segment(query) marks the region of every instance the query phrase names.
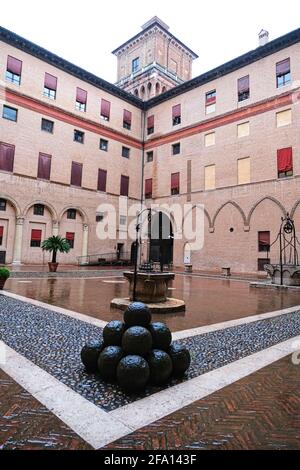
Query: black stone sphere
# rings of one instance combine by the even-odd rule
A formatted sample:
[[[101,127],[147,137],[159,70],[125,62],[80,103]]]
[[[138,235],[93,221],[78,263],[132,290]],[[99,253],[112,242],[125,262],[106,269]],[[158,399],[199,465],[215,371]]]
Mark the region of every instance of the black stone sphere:
[[[116,321],[112,321],[105,326],[103,330],[103,337],[105,345],[106,346],[119,346],[121,345],[123,333],[125,332],[125,325],[122,321],[114,320]]]
[[[166,324],[157,322],[156,323],[152,323],[148,328],[152,336],[153,343],[152,345],[153,349],[155,349],[162,350],[167,352],[170,345],[172,341],[172,337],[171,332],[167,326]]]
[[[81,360],[85,367],[87,372],[92,373],[96,373],[98,370],[98,359],[100,354],[104,347],[104,343],[102,339],[97,341],[91,341],[89,342],[82,348],[81,353]]]
[[[169,379],[172,373],[172,361],[170,356],[165,351],[154,349],[147,356],[147,361],[149,365],[150,371],[150,382],[154,385],[162,385],[166,383]]]
[[[190,353],[189,353],[188,349],[183,346],[179,344],[172,344],[169,349],[169,354],[171,358],[173,366],[173,374],[176,376],[182,376],[188,369],[190,365],[191,361]]]
[[[143,356],[147,354],[151,350],[152,346],[152,338],[150,332],[146,328],[139,326],[135,326],[129,328],[124,334],[122,340],[122,347],[125,354],[130,355],[134,355]]]
[[[139,326],[148,327],[151,321],[151,314],[148,307],[144,303],[138,302],[132,302],[128,307],[124,313],[124,321],[127,327],[135,326]]]
[[[98,368],[101,378],[109,382],[116,381],[116,373],[117,367],[119,363],[123,356],[123,352],[121,347],[117,346],[108,346],[102,351],[99,357],[98,362]]]
[[[149,366],[146,360],[140,356],[134,355],[129,355],[120,360],[117,369],[117,379],[118,383],[123,390],[130,393],[137,393],[143,391],[149,379],[150,373]]]

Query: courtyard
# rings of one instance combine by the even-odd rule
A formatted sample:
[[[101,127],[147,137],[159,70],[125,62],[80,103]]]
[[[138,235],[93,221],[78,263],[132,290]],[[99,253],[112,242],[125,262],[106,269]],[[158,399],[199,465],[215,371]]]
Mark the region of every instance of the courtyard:
[[[1,367],[0,389],[1,407],[1,449],[134,449],[138,450],[267,449],[299,449],[300,428],[298,420],[300,408],[299,371],[292,354],[299,348],[300,328],[300,293],[298,289],[257,288],[250,285],[253,280],[237,276],[230,280],[219,276],[178,273],[169,287],[169,296],[186,300],[186,313],[153,315],[153,320],[166,322],[173,334],[173,341],[187,347],[191,353],[191,366],[183,379],[174,379],[165,387],[147,386],[145,393],[127,394],[116,385],[105,383],[97,374],[87,375],[80,360],[80,350],[86,341],[98,338],[107,322],[122,318],[122,312],[110,309],[110,301],[113,297],[126,296],[129,290],[120,270],[64,269],[53,279],[43,270],[27,268],[15,272],[0,295]]]

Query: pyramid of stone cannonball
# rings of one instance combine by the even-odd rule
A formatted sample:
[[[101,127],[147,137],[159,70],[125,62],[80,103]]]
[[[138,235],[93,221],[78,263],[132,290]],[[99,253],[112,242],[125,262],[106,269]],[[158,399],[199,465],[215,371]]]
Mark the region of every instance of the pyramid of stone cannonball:
[[[122,389],[129,393],[137,393],[143,391],[148,383],[154,385],[164,385],[173,377],[183,376],[189,367],[191,360],[189,351],[184,346],[177,344],[172,344],[172,335],[168,327],[163,323],[151,323],[151,314],[147,306],[139,301],[130,304],[124,314],[124,322],[117,320],[108,323],[103,330],[103,338],[87,343],[81,351],[81,359],[88,373],[98,373],[102,379],[108,382],[117,382]]]

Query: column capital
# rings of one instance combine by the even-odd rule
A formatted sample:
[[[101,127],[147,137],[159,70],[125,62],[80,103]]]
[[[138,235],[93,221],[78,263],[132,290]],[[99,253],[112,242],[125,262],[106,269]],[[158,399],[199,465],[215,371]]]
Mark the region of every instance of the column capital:
[[[25,218],[23,217],[16,217],[16,225],[23,226],[24,224]]]
[[[52,223],[53,228],[58,228],[60,224],[60,222],[56,220],[53,220]]]
[[[84,232],[88,232],[89,228],[89,225],[87,224],[83,224],[83,230]]]

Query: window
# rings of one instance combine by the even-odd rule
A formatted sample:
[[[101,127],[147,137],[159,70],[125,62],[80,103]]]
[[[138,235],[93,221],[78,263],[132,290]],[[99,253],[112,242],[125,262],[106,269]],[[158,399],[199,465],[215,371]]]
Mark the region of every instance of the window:
[[[290,109],[276,113],[276,122],[277,128],[283,127],[291,124],[292,122],[292,110]]]
[[[3,226],[2,226],[0,226],[0,247],[3,243],[4,228]]]
[[[180,143],[175,143],[177,144],[173,144],[172,147],[172,155],[176,155],[180,154],[181,146],[180,148]]]
[[[11,56],[8,56],[7,62],[6,77],[6,81],[10,82],[16,85],[20,85],[21,81],[22,61],[19,60]]]
[[[104,139],[101,138],[100,140],[100,144],[99,146],[100,150],[105,151],[107,152],[108,150],[108,141]]]
[[[238,80],[238,102],[241,102],[245,100],[249,99],[250,95],[250,79],[249,75],[246,76],[239,79]]]
[[[276,64],[276,76],[277,88],[287,85],[291,83],[290,63],[290,59],[288,58]]]
[[[249,122],[245,122],[237,125],[237,134],[238,138],[242,138],[248,136],[249,136],[250,132],[250,124]]]
[[[54,129],[54,122],[44,118],[42,118],[41,123],[41,130],[42,130],[46,132],[53,133]]]
[[[246,158],[238,159],[238,184],[246,184],[250,183],[250,158],[248,157]]]
[[[151,199],[152,197],[152,178],[145,180],[145,199]]]
[[[100,212],[98,213],[96,213],[96,222],[102,222],[104,218],[104,213]]]
[[[71,183],[69,183],[73,186],[81,187],[82,181],[82,164],[76,162],[72,162],[71,173]]]
[[[31,231],[31,235],[30,246],[33,247],[40,247],[41,245],[42,234],[42,230],[32,229]]]
[[[278,178],[282,178],[286,177],[293,176],[293,162],[292,149],[290,146],[289,148],[279,149],[277,152],[277,160],[278,174]]]
[[[6,211],[6,207],[7,201],[4,199],[0,199],[0,211],[4,211],[4,212]]]
[[[208,114],[212,113],[216,111],[216,90],[214,90],[207,93],[206,92],[205,100],[206,114]]]
[[[215,144],[215,132],[211,132],[213,133],[206,134],[204,138],[205,143],[205,147],[207,147],[214,146]]]
[[[76,220],[76,216],[77,212],[76,209],[71,209],[73,208],[67,210],[67,219]]]
[[[120,225],[125,226],[127,225],[127,217],[122,215],[120,215]]]
[[[3,112],[2,117],[5,119],[16,122],[17,120],[18,109],[12,108],[8,106],[4,105],[3,108]]]
[[[99,191],[106,192],[107,175],[107,171],[105,170],[99,169],[98,172],[98,177],[97,190]]]
[[[205,167],[205,190],[211,190],[215,189],[216,186],[215,181],[215,165],[210,165]]]
[[[57,78],[51,74],[45,73],[44,86],[44,88],[43,95],[48,98],[54,100],[56,99],[57,82]]]
[[[132,114],[130,111],[124,110],[123,113],[123,128],[128,129],[126,130],[131,130]]]
[[[259,231],[258,234],[258,251],[261,252],[269,252],[270,250],[270,231]]]
[[[51,155],[41,153],[39,154],[38,167],[38,171],[37,176],[38,178],[46,180],[50,180],[51,168]]]
[[[266,258],[259,258],[258,261],[258,271],[264,271],[264,268],[266,264],[270,264],[270,259]]]
[[[14,160],[15,146],[10,144],[2,143],[0,141],[0,170],[6,171],[9,172],[13,172]]]
[[[45,206],[42,204],[35,204],[33,208],[33,211],[34,215],[43,216],[44,216],[44,214]]]
[[[154,133],[154,115],[147,117],[147,134],[149,135]]]
[[[132,73],[134,73],[138,71],[140,66],[140,61],[139,57],[138,57],[133,60],[132,61]]]
[[[181,123],[181,105],[179,104],[174,106],[173,105],[172,112],[172,118],[173,126],[177,125]]]
[[[148,153],[147,151],[146,158],[148,163],[151,162],[153,162],[154,155],[153,151],[149,151]]]
[[[73,249],[74,248],[75,234],[74,232],[66,232],[66,237],[65,237],[69,244],[71,249]]]
[[[180,173],[175,173],[171,174],[171,195],[178,195],[180,191]]]
[[[131,157],[130,156],[130,149],[126,147],[122,146],[122,157],[127,158]]]
[[[86,112],[87,96],[87,91],[77,87],[76,94],[76,99],[75,108],[79,111]]]
[[[80,131],[75,129],[74,132],[74,141],[82,144],[84,143],[84,132]]]
[[[101,119],[106,120],[104,121],[109,121],[110,117],[110,106],[111,106],[110,102],[104,99],[102,99],[101,102],[101,108],[100,115]]]
[[[120,195],[123,196],[128,196],[129,192],[129,177],[127,176],[121,175],[120,188]]]

